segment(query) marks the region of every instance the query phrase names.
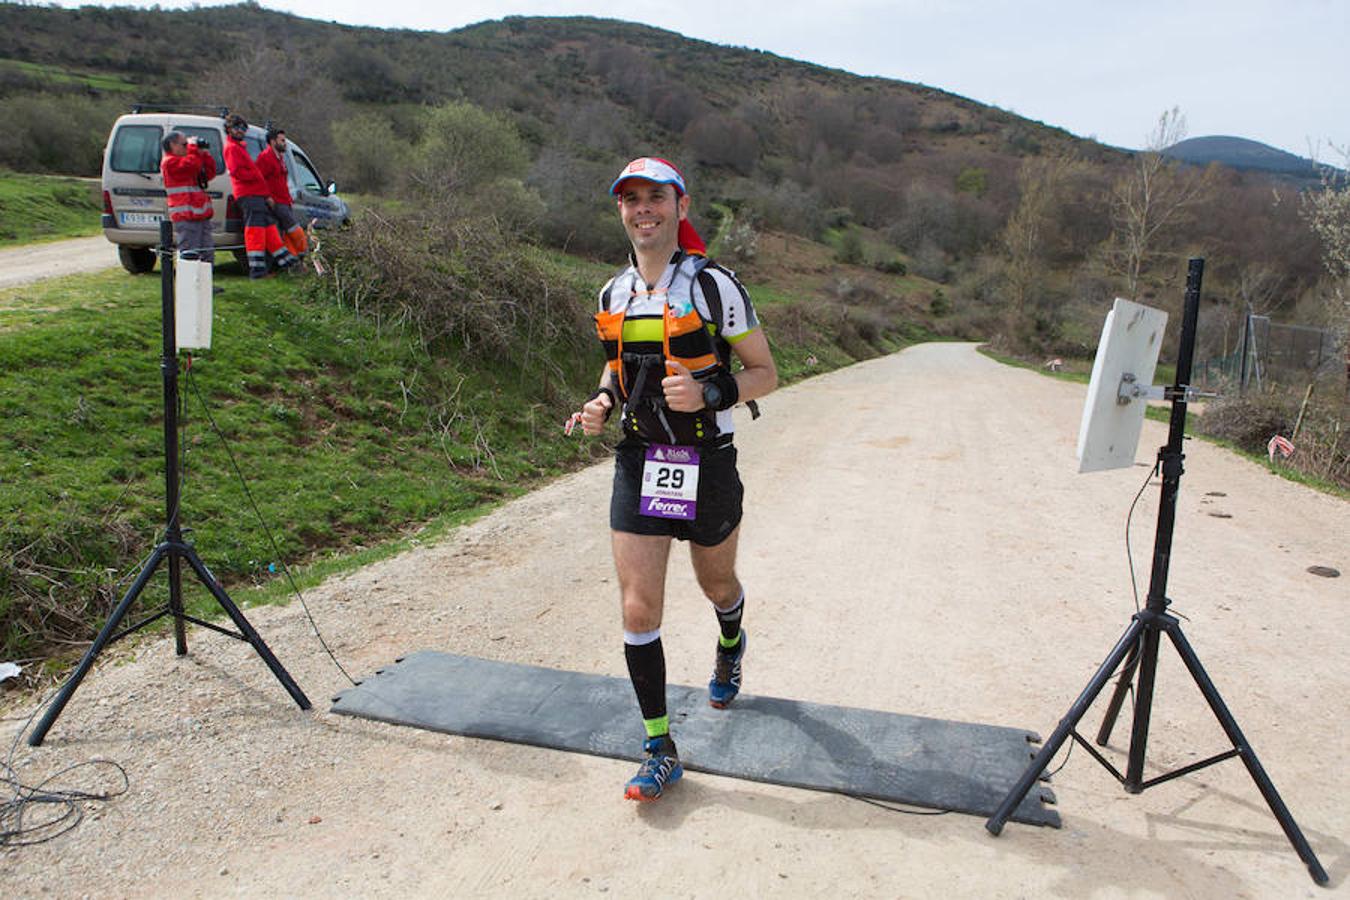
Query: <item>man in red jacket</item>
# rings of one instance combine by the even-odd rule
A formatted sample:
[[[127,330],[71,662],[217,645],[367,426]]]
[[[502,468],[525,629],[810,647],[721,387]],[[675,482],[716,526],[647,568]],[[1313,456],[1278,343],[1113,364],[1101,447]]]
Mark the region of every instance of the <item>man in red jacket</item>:
[[[268,273],[268,256],[279,269],[285,269],[297,261],[285,247],[276,226],[277,222],[269,207],[270,192],[267,183],[244,144],[248,124],[244,118],[236,114],[230,117],[226,126],[227,139],[224,151],[224,158],[236,203],[244,216],[245,247],[249,266],[249,277],[253,279],[265,277]]]
[[[211,201],[204,188],[217,171],[212,154],[200,147],[196,138],[189,138],[179,131],[170,131],[162,141],[164,152],[161,163],[161,171],[167,199],[167,210],[173,226],[175,245],[184,257],[214,262],[214,250],[211,221],[213,214]]]
[[[290,252],[299,259],[307,250],[307,238],[305,232],[294,216],[285,160],[287,141],[284,129],[269,129],[266,136],[267,145],[259,155],[255,163],[269,185],[270,197],[269,205],[278,223],[278,228],[283,241]]]

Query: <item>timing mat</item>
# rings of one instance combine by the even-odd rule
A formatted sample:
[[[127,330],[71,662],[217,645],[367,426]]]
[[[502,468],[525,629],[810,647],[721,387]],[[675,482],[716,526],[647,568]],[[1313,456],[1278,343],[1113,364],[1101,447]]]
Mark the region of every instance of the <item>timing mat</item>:
[[[686,770],[985,816],[992,814],[1029,765],[1040,736],[1024,730],[766,697],[741,693],[729,709],[717,710],[708,705],[706,688],[669,685],[668,712]],[[465,736],[512,742],[634,761],[640,760],[643,732],[630,683],[625,679],[481,659],[433,651],[417,651],[334,697],[334,713]],[[1060,827],[1059,814],[1045,805],[1055,802],[1053,794],[1043,782],[1032,789],[1010,817],[1014,822]]]

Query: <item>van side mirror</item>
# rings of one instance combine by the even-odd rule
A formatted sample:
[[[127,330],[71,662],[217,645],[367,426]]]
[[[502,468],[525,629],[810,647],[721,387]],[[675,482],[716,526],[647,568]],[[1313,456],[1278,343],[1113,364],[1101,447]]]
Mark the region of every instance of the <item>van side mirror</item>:
[[[335,181],[331,181],[327,184],[326,191],[327,195],[335,195],[337,192],[337,187]]]

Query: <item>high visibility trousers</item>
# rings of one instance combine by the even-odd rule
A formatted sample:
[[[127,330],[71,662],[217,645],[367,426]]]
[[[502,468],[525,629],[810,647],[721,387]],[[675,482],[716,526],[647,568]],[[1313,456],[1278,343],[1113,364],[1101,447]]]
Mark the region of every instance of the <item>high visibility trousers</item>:
[[[254,279],[267,276],[269,256],[278,268],[283,268],[292,264],[295,260],[282,242],[276,220],[263,197],[257,196],[238,197],[238,204],[244,215],[244,241],[249,267],[249,277]]]
[[[308,240],[305,230],[300,226],[295,217],[291,205],[277,204],[273,210],[278,222],[278,226],[283,241],[290,253],[298,257],[302,256],[308,251]]]

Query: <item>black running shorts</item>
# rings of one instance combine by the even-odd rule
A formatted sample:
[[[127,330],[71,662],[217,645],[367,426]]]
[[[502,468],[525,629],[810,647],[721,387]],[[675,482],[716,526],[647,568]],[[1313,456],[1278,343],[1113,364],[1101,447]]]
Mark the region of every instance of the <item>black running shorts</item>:
[[[717,449],[700,449],[700,465],[696,517],[693,521],[645,516],[639,513],[640,486],[646,449],[643,445],[625,440],[617,449],[610,512],[610,524],[613,531],[645,535],[664,535],[710,547],[721,544],[740,523],[742,515],[743,488],[737,469],[737,450],[733,444]]]

